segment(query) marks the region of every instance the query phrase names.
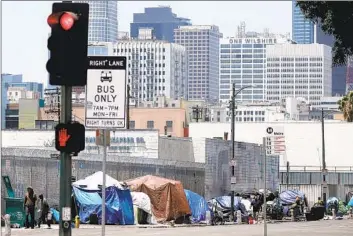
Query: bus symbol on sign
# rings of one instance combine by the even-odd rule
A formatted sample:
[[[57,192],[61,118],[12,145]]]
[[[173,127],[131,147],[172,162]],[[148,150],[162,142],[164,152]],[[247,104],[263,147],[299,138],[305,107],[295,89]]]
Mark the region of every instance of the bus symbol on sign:
[[[101,82],[103,82],[108,81],[109,83],[112,82],[112,73],[111,71],[107,71],[109,72],[107,73],[103,71],[101,73],[101,79],[100,77]]]

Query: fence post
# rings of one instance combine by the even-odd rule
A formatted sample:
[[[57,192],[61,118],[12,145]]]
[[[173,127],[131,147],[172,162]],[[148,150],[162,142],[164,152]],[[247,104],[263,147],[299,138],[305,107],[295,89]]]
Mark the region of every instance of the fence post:
[[[30,159],[30,186],[32,186],[33,188],[32,179],[32,157],[28,158]]]

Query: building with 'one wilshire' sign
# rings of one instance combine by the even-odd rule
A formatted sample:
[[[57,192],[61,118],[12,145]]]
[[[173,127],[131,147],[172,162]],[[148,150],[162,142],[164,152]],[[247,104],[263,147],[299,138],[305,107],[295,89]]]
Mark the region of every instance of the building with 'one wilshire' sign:
[[[290,41],[287,36],[279,35],[265,35],[253,32],[251,33],[245,34],[243,38],[225,38],[220,40],[220,67],[219,71],[220,85],[219,84],[220,93],[219,98],[221,102],[226,103],[231,99],[232,85],[234,82],[237,90],[245,86],[253,86],[244,90],[236,96],[236,101],[257,102],[262,102],[266,100],[266,48],[268,45],[290,43]]]

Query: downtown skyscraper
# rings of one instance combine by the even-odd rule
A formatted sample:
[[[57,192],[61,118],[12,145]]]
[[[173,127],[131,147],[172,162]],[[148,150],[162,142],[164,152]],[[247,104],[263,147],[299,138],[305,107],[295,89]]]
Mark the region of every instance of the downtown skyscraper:
[[[113,43],[117,42],[118,36],[118,1],[76,1],[79,2],[84,2],[89,3],[89,31],[88,40],[91,44],[91,42],[109,42]]]
[[[219,30],[219,27],[214,25],[194,25],[192,26],[181,26],[177,29],[174,30],[175,36],[174,34],[175,43],[179,44],[186,47],[188,59],[188,99],[191,100],[218,101],[219,97],[219,43],[222,36]]]
[[[305,18],[304,15],[301,10],[300,7],[296,6],[296,0],[292,1],[292,40],[299,44],[309,44],[314,43],[314,23],[308,19]]]

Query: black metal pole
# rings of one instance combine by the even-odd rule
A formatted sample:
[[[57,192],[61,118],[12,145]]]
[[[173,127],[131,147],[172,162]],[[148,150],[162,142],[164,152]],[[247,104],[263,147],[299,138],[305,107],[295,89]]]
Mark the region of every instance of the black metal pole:
[[[326,174],[326,168],[325,151],[325,137],[324,120],[324,110],[322,107],[321,114],[321,123],[322,141],[322,167],[323,165],[322,174],[323,181],[322,186],[322,199],[325,204],[326,204],[327,196],[327,191]]]
[[[57,97],[57,102],[58,116],[58,122],[59,124],[61,119],[60,118],[60,90],[58,86],[56,89],[57,93],[56,91],[57,95],[56,93]]]
[[[232,87],[232,91],[231,110],[231,133],[232,151],[232,155],[231,157],[234,162],[235,156],[235,95],[236,97],[235,90],[235,83],[233,83]],[[234,222],[234,193],[234,189],[232,189],[231,194],[231,213],[232,219]],[[232,170],[231,173],[233,178],[235,175],[235,166],[233,165],[231,166]],[[231,185],[233,184],[232,182]]]
[[[286,167],[286,186],[288,191],[289,185],[289,170],[290,166],[288,165],[290,165],[288,161],[287,160]]]
[[[130,129],[130,87],[131,86],[127,85],[127,89],[126,102],[126,110],[127,116],[126,123],[127,121],[126,128],[129,129]]]
[[[63,219],[65,214],[71,217],[71,196],[72,192],[71,188],[72,164],[72,159],[71,155],[63,152],[61,152],[60,159],[60,198],[59,202],[60,208],[60,215],[59,236],[71,236],[72,231],[71,230],[71,221],[64,221]],[[61,86],[61,113],[60,122],[67,124],[71,123],[72,115],[72,86]]]

